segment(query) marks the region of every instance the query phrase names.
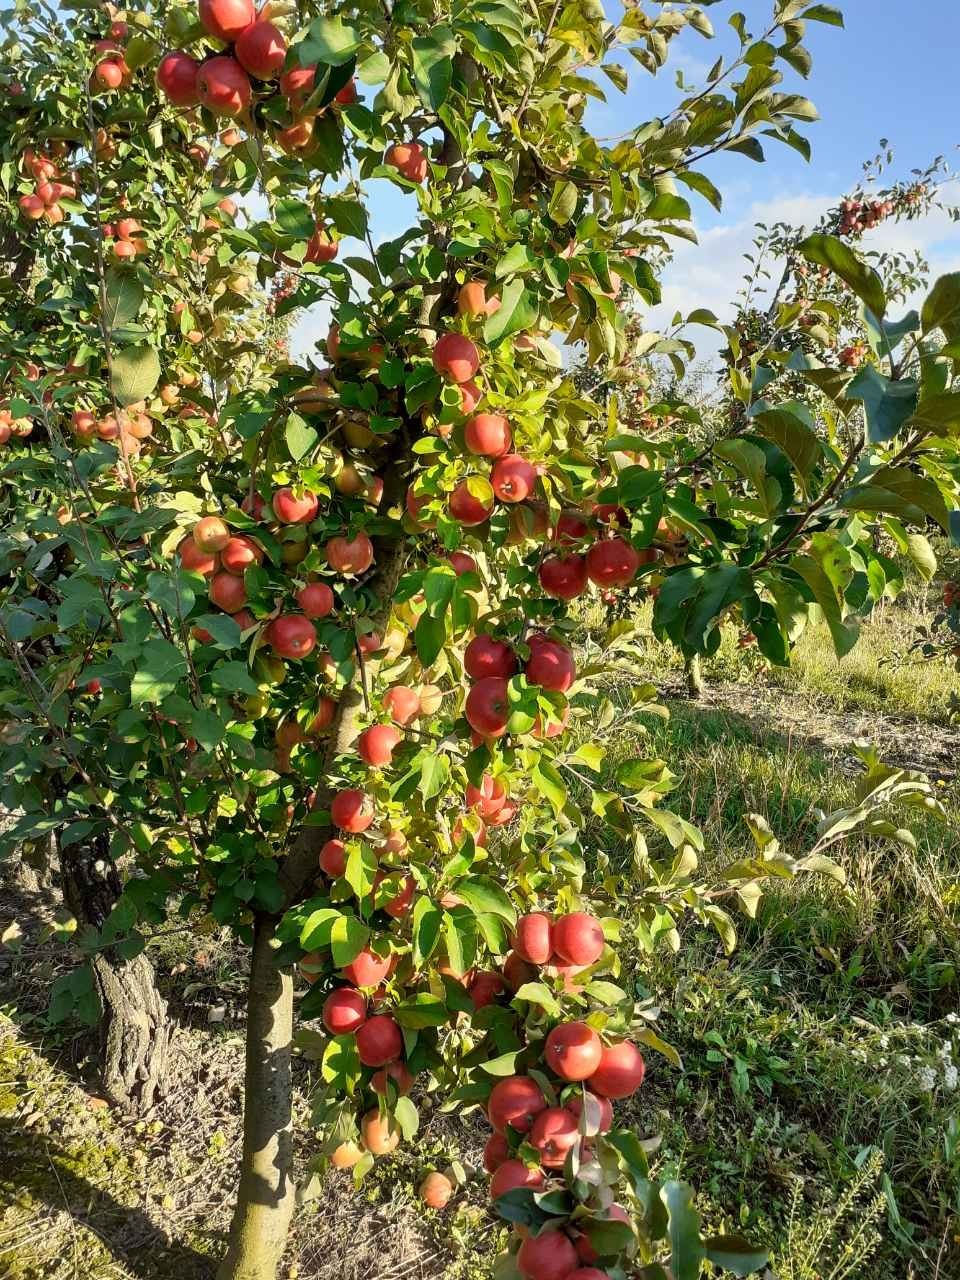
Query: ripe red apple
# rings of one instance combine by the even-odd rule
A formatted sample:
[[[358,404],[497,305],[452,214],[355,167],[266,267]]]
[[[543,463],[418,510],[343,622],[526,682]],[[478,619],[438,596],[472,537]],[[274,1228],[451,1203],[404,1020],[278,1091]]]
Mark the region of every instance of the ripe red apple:
[[[377,724],[370,727],[362,732],[357,743],[357,750],[364,762],[371,767],[383,767],[391,763],[394,749],[403,740],[401,734],[393,725]]]
[[[641,557],[631,544],[621,537],[616,537],[595,543],[586,553],[586,565],[589,578],[599,587],[606,588],[626,585],[634,578],[641,562]]]
[[[326,842],[320,851],[319,864],[324,873],[334,879],[344,875],[346,867],[346,849],[343,841],[332,839]]]
[[[256,20],[256,12],[253,0],[198,0],[198,15],[200,23],[209,34],[227,43],[233,43]]]
[[[306,727],[307,736],[312,737],[318,736],[331,727],[336,714],[337,704],[331,697],[321,696],[317,704],[316,712]]]
[[[587,912],[574,912],[557,918],[553,930],[553,944],[555,953],[564,961],[574,965],[589,966],[598,960],[603,951],[605,943],[602,927],[597,919]]]
[[[359,94],[356,85],[355,79],[351,78],[334,96],[334,100],[338,105],[345,106],[354,105],[359,99]]]
[[[497,498],[504,502],[517,503],[526,500],[535,489],[537,482],[537,471],[531,463],[519,455],[511,454],[501,458],[495,463],[490,476],[490,482]]]
[[[200,67],[197,61],[182,51],[176,50],[167,53],[162,59],[158,67],[156,76],[158,87],[174,105],[184,107],[198,105],[197,78]]]
[[[553,955],[553,922],[550,915],[540,912],[533,912],[520,917],[517,923],[513,946],[514,950],[521,959],[537,965],[547,964]]]
[[[395,143],[386,150],[383,163],[394,168],[410,181],[418,183],[423,181],[428,171],[428,162],[426,153],[419,143]]]
[[[285,720],[279,724],[275,732],[275,740],[278,747],[285,750],[289,750],[304,741],[305,735],[303,730],[295,718]]]
[[[528,681],[550,691],[566,692],[574,682],[576,673],[572,654],[565,645],[541,636],[535,636],[530,639],[531,656],[526,665],[525,671]]]
[[[334,537],[327,542],[325,549],[328,564],[338,572],[355,575],[363,574],[374,562],[374,549],[370,539],[364,532],[358,532],[352,539],[342,536]]]
[[[484,773],[481,780],[481,786],[477,787],[472,784],[467,785],[465,796],[467,806],[476,811],[483,819],[490,819],[502,809],[506,801],[506,793],[504,787],[488,773]]]
[[[313,139],[314,123],[314,117],[307,116],[293,121],[293,123],[276,131],[274,137],[279,148],[288,154],[295,154],[299,151],[306,151]]]
[[[500,677],[486,677],[477,681],[470,690],[467,696],[464,713],[471,728],[485,737],[499,737],[505,733],[510,713],[508,699],[507,679]]]
[[[235,613],[245,605],[247,600],[246,590],[242,579],[232,574],[224,572],[219,572],[212,577],[209,586],[208,592],[210,601],[228,613]]]
[[[530,1188],[536,1190],[542,1188],[545,1180],[542,1171],[528,1166],[518,1159],[506,1158],[494,1169],[490,1184],[490,1195],[494,1200],[517,1188]],[[490,1141],[492,1142],[501,1136],[495,1134]]]
[[[93,78],[100,87],[111,90],[119,88],[122,84],[124,79],[123,64],[113,58],[107,58],[97,63],[94,69]]]
[[[366,1022],[367,1012],[367,1000],[353,987],[344,987],[333,991],[327,998],[322,1008],[322,1020],[330,1035],[338,1035],[356,1032]]]
[[[223,551],[232,536],[228,527],[220,518],[213,516],[208,516],[200,519],[194,527],[193,532],[193,539],[199,549],[207,553],[217,553]]]
[[[509,644],[488,634],[482,633],[475,636],[468,644],[464,653],[464,669],[471,678],[477,680],[492,676],[508,678],[516,673],[518,666],[516,655]]]
[[[494,413],[478,413],[465,422],[464,437],[466,448],[475,455],[500,458],[508,453],[512,443],[512,435],[508,419],[502,415]]]
[[[236,117],[248,107],[252,98],[252,86],[247,74],[236,60],[229,56],[217,56],[201,65],[196,78],[197,93],[200,103],[217,116]]]
[[[420,714],[420,697],[412,688],[402,685],[396,685],[389,689],[383,696],[383,704],[395,723],[406,726]]]
[[[606,1098],[619,1099],[631,1096],[642,1084],[645,1072],[645,1064],[640,1052],[632,1042],[626,1040],[616,1044],[603,1047],[599,1065],[587,1082],[592,1091]]]
[[[477,563],[473,557],[467,553],[459,551],[453,551],[448,554],[447,558],[454,570],[457,576],[467,573],[477,571]]]
[[[419,1197],[427,1207],[438,1210],[445,1208],[454,1194],[454,1186],[450,1179],[440,1172],[430,1172],[419,1185]]]
[[[474,381],[470,380],[459,385],[461,397],[461,412],[466,415],[474,412],[481,400],[483,393]]]
[[[553,535],[555,541],[563,543],[577,543],[589,536],[591,532],[591,526],[588,517],[578,510],[568,510],[561,513],[557,520]]]
[[[331,818],[335,826],[350,833],[357,834],[363,832],[372,824],[375,814],[373,803],[369,796],[357,789],[343,789],[335,795],[331,804]]]
[[[231,573],[242,574],[246,568],[252,565],[262,563],[264,553],[257,543],[247,536],[241,534],[230,537],[221,554],[221,562],[224,569]]]
[[[491,1126],[502,1134],[508,1126],[520,1133],[528,1133],[536,1116],[546,1109],[547,1104],[540,1088],[534,1080],[526,1076],[512,1076],[499,1081],[493,1088],[488,1102],[487,1111]]]
[[[555,599],[570,600],[582,594],[586,588],[587,582],[586,558],[577,554],[549,556],[541,563],[538,574],[541,587],[547,595]]]
[[[320,264],[332,261],[337,257],[339,249],[338,242],[333,239],[325,229],[317,228],[307,243],[307,249],[305,257],[306,261],[315,264]]]
[[[528,1142],[540,1152],[541,1163],[547,1168],[561,1168],[569,1151],[576,1145],[580,1138],[577,1118],[565,1108],[551,1107],[537,1114],[530,1131]]]
[[[538,975],[536,967],[529,963],[514,951],[510,951],[504,961],[502,972],[506,983],[510,990],[516,992],[527,983],[537,981]]]
[[[185,570],[208,576],[214,575],[219,566],[219,556],[202,550],[197,545],[192,536],[187,536],[178,546],[178,555]]]
[[[279,615],[271,621],[265,631],[265,638],[277,654],[284,658],[301,659],[309,655],[316,645],[316,631],[313,623],[302,615],[297,614]]]
[[[613,1106],[609,1099],[588,1092],[587,1097],[594,1103],[599,1110],[599,1116],[598,1131],[602,1133],[609,1131],[613,1124]],[[570,1111],[579,1119],[584,1106],[583,1099],[579,1096],[572,1096],[565,1104]]]
[[[480,366],[480,359],[477,347],[469,338],[457,333],[446,333],[439,338],[434,348],[432,357],[434,367],[447,381],[459,384],[467,383],[476,375]]]
[[[280,30],[271,22],[260,20],[254,22],[245,29],[236,40],[234,51],[237,60],[248,73],[261,80],[271,80],[283,66],[286,55],[286,42]]]
[[[474,973],[468,985],[468,991],[475,1009],[480,1009],[494,1003],[498,997],[505,989],[505,982],[499,973],[485,970],[479,970]]]
[[[373,1015],[362,1024],[355,1035],[358,1055],[362,1064],[369,1067],[382,1067],[400,1057],[403,1051],[403,1040],[400,1028],[394,1019],[387,1015]]]
[[[315,519],[319,509],[319,499],[307,489],[300,496],[296,496],[291,488],[282,488],[275,493],[272,500],[272,508],[277,519],[283,524],[306,524]]]
[[[502,1134],[494,1133],[486,1142],[484,1150],[484,1167],[487,1172],[493,1174],[506,1161],[510,1158],[510,1150],[508,1142]]]
[[[567,1280],[571,1272],[577,1269],[578,1256],[572,1243],[562,1230],[547,1226],[538,1236],[528,1235],[523,1241],[516,1257],[517,1267],[526,1280]]]
[[[369,948],[364,948],[350,963],[342,968],[341,972],[345,979],[360,988],[376,987],[388,977],[395,961],[392,955],[382,957]]]
[[[603,1045],[596,1031],[584,1022],[574,1021],[555,1026],[547,1036],[544,1048],[544,1059],[555,1074],[568,1081],[582,1081],[592,1075],[600,1064]]]
[[[471,477],[460,482],[449,496],[448,507],[451,516],[461,525],[471,527],[484,523],[490,516],[494,508],[494,496],[488,483],[477,477]]]
[[[393,1081],[399,1095],[405,1095],[409,1093],[414,1083],[414,1077],[403,1062],[393,1062],[375,1072],[370,1081],[370,1087],[374,1092],[385,1095],[387,1091],[387,1080]]]
[[[296,596],[297,603],[303,612],[308,618],[317,619],[324,618],[332,612],[335,602],[332,590],[326,583],[316,582],[308,584],[299,591]]]
[[[416,881],[412,875],[407,875],[403,881],[399,892],[385,903],[383,910],[394,919],[402,919],[408,912],[412,903],[416,887]],[[386,878],[386,873],[379,871],[374,882],[375,889],[381,881]]]

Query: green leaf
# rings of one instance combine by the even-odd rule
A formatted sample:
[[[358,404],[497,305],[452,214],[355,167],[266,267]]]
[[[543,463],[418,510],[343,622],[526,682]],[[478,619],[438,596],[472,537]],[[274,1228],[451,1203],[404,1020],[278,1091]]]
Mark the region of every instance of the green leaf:
[[[654,613],[654,630],[660,636],[667,635],[676,642],[686,656],[703,650],[709,632],[715,628],[718,615],[729,605],[752,595],[753,588],[749,573],[736,565],[721,562],[709,567],[693,566],[671,575],[664,582],[656,601]]]
[[[906,552],[917,570],[920,577],[925,581],[931,581],[937,571],[937,561],[936,556],[927,538],[920,533],[908,533],[906,539]]]
[[[700,1234],[700,1219],[693,1205],[693,1192],[689,1186],[673,1181],[668,1181],[660,1188],[660,1199],[666,1207],[668,1215],[668,1235],[670,1246],[670,1271],[675,1280],[697,1280],[701,1273],[701,1265],[706,1255],[705,1247]]]
[[[210,677],[213,687],[233,693],[245,693],[251,695],[256,695],[258,691],[258,686],[249,673],[245,663],[240,661],[233,661],[220,664],[212,670]]]
[[[292,412],[287,417],[284,434],[287,447],[291,457],[295,461],[299,461],[314,448],[319,438],[317,430],[310,425],[298,413]]]
[[[846,388],[846,395],[849,399],[863,401],[867,425],[867,438],[872,443],[884,443],[894,438],[904,424],[915,413],[919,392],[918,383],[912,379],[894,381],[881,374],[872,364],[866,364]]]
[[[329,947],[334,922],[340,917],[341,911],[328,907],[315,910],[307,917],[302,927],[299,942],[304,951],[314,951]]]
[[[758,493],[764,514],[770,516],[778,509],[783,499],[782,489],[775,477],[767,474],[767,461],[763,450],[758,446],[742,439],[729,439],[718,442],[714,447],[715,454],[735,467],[750,483]]]
[[[579,194],[577,186],[569,180],[556,180],[548,207],[548,216],[559,225],[565,225],[571,221],[577,209]]]
[[[436,660],[444,646],[446,635],[446,626],[443,618],[436,618],[425,612],[419,620],[415,629],[414,638],[418,656],[424,667],[430,667]]]
[[[844,27],[844,19],[841,11],[833,6],[825,4],[816,4],[804,11],[801,16],[803,20],[815,21],[842,28]]]
[[[443,1000],[428,992],[419,992],[405,1000],[394,1008],[393,1013],[401,1026],[415,1030],[430,1027],[443,1026],[449,1019],[449,1011]]]
[[[837,573],[828,574],[820,562],[812,556],[803,555],[792,559],[789,566],[802,577],[811,591],[824,616],[831,633],[838,656],[842,657],[854,647],[859,636],[859,629],[856,623],[847,624],[843,620],[843,609],[842,592],[838,591],[835,581]],[[844,550],[838,546],[838,552]]]
[[[352,962],[369,941],[370,929],[353,915],[338,915],[332,926],[330,942],[333,960],[336,967],[340,968]]]
[[[158,703],[174,692],[179,682],[186,677],[188,668],[186,657],[179,649],[164,639],[148,640],[142,647],[137,662],[137,669],[131,681],[131,702],[134,706],[149,703]]]
[[[118,402],[125,406],[147,398],[151,395],[159,380],[161,373],[160,359],[156,350],[147,343],[126,348],[114,354],[112,361],[112,388]]]
[[[476,914],[492,914],[507,920],[510,925],[516,924],[516,911],[504,889],[488,877],[471,877],[457,882],[453,887],[453,892]]]
[[[103,317],[107,327],[111,330],[130,323],[138,316],[144,297],[144,287],[137,276],[119,268],[112,267],[107,269],[104,280],[105,285],[106,301]]]
[[[317,62],[337,66],[347,62],[355,55],[361,45],[362,37],[359,29],[345,24],[340,17],[317,17],[310,25],[307,37],[296,49],[300,65],[305,67]]]
[[[507,283],[502,293],[500,308],[485,319],[483,334],[485,342],[489,345],[495,345],[510,335],[532,327],[536,323],[539,313],[536,300],[519,278]]]
[[[849,246],[837,237],[821,233],[815,233],[797,245],[800,252],[808,261],[828,268],[838,275],[869,308],[881,320],[886,310],[886,297],[882,280],[878,273],[851,250]]]
[[[822,446],[815,432],[794,413],[786,410],[783,406],[773,409],[766,409],[751,415],[751,422],[760,434],[778,446],[790,461],[802,480],[806,481],[822,454]]]
[[[530,776],[534,786],[550,803],[556,814],[562,813],[567,797],[567,792],[562,779],[558,771],[548,760],[541,758],[532,768]]]
[[[938,278],[923,304],[921,315],[922,330],[925,335],[938,328],[942,330],[948,342],[953,342],[960,338],[960,272],[955,272]]]
[[[414,1138],[419,1128],[419,1115],[417,1109],[409,1097],[401,1096],[397,1099],[394,1109],[394,1116],[404,1138],[408,1142]]]
[[[928,516],[937,521],[945,531],[949,531],[949,513],[940,490],[932,479],[913,472],[909,467],[891,466],[878,469],[867,481],[848,490],[838,499],[838,505],[845,509],[882,512],[898,516],[921,525]]]
[[[438,944],[443,922],[443,913],[425,894],[416,899],[412,914],[413,963],[418,969],[432,955]]]
[[[447,27],[436,27],[430,35],[415,37],[411,44],[414,79],[416,90],[427,107],[436,110],[445,102],[451,85],[453,64],[452,60],[457,50],[457,41],[452,31]]]
[[[744,1238],[736,1235],[722,1235],[705,1239],[704,1244],[707,1259],[738,1277],[745,1277],[765,1266],[769,1256],[767,1251],[752,1245]]]

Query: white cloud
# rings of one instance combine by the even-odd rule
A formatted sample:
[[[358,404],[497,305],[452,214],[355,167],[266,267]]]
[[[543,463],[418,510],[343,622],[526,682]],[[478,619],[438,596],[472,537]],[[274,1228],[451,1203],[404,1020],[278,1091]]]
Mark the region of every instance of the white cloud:
[[[699,244],[681,243],[663,276],[663,301],[644,315],[650,328],[666,328],[677,311],[687,314],[696,308],[708,308],[723,321],[732,321],[736,307],[736,298],[749,265],[743,255],[751,251],[757,222],[765,223],[768,227],[779,221],[812,228],[827,209],[836,202],[836,196],[807,193],[751,203],[739,219],[701,231]],[[930,264],[930,281],[947,271],[960,270],[960,236],[957,225],[944,210],[936,209],[916,221],[888,222],[866,234],[861,243],[865,249],[887,252],[910,252],[918,249]],[[944,204],[960,203],[960,183],[952,183],[940,195]],[[711,336],[704,345],[704,355],[718,346]]]

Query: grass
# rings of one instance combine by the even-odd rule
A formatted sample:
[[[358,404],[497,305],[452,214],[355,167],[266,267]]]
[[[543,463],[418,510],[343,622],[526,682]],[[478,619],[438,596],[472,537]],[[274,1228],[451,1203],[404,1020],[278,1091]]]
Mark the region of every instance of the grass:
[[[921,593],[904,607],[886,607],[865,624],[858,647],[838,664],[822,628],[810,628],[790,669],[769,673],[730,636],[705,666],[706,701],[671,700],[668,720],[648,715],[629,733],[619,720],[609,764],[635,754],[664,759],[679,780],[667,804],[704,831],[703,879],[752,847],[742,814],[762,814],[791,854],[806,852],[813,842],[818,813],[847,803],[857,763],[841,745],[866,729],[883,733],[885,746],[910,760],[934,744],[948,766],[938,789],[945,813],[914,811],[902,820],[916,835],[915,851],[882,839],[853,838],[840,852],[847,883],[807,874],[766,893],[755,920],[738,917],[738,948],[728,957],[715,934],[693,923],[683,925],[680,951],[630,952],[627,963],[640,994],[653,996],[663,1009],[660,1031],[683,1057],[683,1072],[654,1056],[646,1086],[621,1117],[645,1134],[660,1133],[659,1171],[691,1181],[710,1226],[745,1232],[771,1249],[775,1273],[787,1280],[949,1280],[960,1275],[960,1089],[950,1087],[960,1056],[960,794],[954,774],[959,737],[945,727],[957,673],[948,666],[897,663],[925,612]],[[295,1249],[299,1280],[344,1276],[343,1242],[366,1242],[362,1274],[400,1276],[411,1257],[426,1275],[452,1280],[488,1280],[497,1240],[476,1179],[444,1216],[421,1212],[413,1191],[425,1168],[456,1158],[475,1166],[483,1134],[472,1116],[460,1121],[433,1115],[416,1147],[380,1165],[358,1197],[343,1177],[318,1205],[304,1205]],[[14,1197],[0,1221],[0,1270],[11,1263],[2,1253],[3,1227],[43,1226],[43,1244],[19,1249],[12,1275],[71,1275],[50,1260],[77,1247],[68,1215],[38,1207],[63,1200],[45,1158],[34,1161],[36,1190],[19,1210]],[[113,1207],[131,1202],[131,1134],[102,1112],[86,1118],[70,1149],[84,1164],[83,1176]],[[175,959],[188,976],[173,976],[173,956],[160,953],[168,989],[188,983],[237,1004],[231,955],[211,941],[199,970],[184,939]],[[19,1062],[3,1075],[40,1098],[42,1132],[56,1133],[72,1105],[45,1065]],[[683,665],[648,636],[635,675],[676,691],[683,687]],[[404,1256],[380,1254],[384,1224],[409,1243]],[[97,1256],[97,1277],[140,1275]],[[144,1196],[160,1196],[167,1190],[149,1169],[142,1171]],[[190,1210],[172,1212],[183,1242],[192,1244]],[[586,631],[599,636],[604,621],[594,609],[585,617]],[[11,1192],[17,1170],[0,1168],[0,1190]],[[630,702],[626,680],[609,690],[623,708]],[[217,1033],[202,1028],[194,1036],[211,1053]],[[92,1139],[110,1158],[86,1160]],[[0,1120],[11,1105],[9,1093],[0,1092]]]

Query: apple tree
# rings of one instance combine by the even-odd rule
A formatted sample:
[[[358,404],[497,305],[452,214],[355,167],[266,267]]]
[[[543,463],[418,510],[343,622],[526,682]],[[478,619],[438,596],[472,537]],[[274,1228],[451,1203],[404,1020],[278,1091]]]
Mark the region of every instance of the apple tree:
[[[560,338],[615,366],[625,355],[625,297],[653,304],[670,238],[693,236],[690,198],[721,199],[701,162],[722,149],[760,161],[768,144],[805,149],[812,104],[783,81],[809,71],[806,23],[843,24],[831,6],[780,0],[762,33],[728,13],[736,48],[664,112],[603,143],[589,132],[588,104],[664,67],[675,38],[712,37],[711,5],[637,4],[612,23],[600,3],[290,4],[206,0],[138,8],[28,6],[8,18],[0,74],[0,184],[7,235],[0,330],[4,528],[0,537],[0,698],[7,853],[54,834],[62,853],[92,848],[123,890],[83,939],[88,960],[57,993],[58,1005],[96,1006],[96,965],[130,963],[168,919],[228,928],[250,948],[243,1156],[224,1280],[275,1277],[294,1205],[291,1056],[295,1012],[321,1035],[317,1163],[363,1172],[418,1129],[415,1087],[443,1090],[448,1107],[484,1107],[494,1129],[485,1153],[496,1211],[515,1226],[497,1274],[531,1280],[698,1274],[706,1260],[745,1275],[765,1257],[736,1236],[703,1237],[690,1188],[652,1176],[648,1147],[613,1111],[643,1084],[646,1051],[676,1059],[623,970],[620,946],[680,945],[679,923],[691,915],[735,945],[734,904],[754,912],[764,879],[807,870],[841,874],[826,852],[853,826],[896,840],[891,802],[933,803],[922,781],[869,762],[854,808],[826,822],[807,858],[788,858],[761,820],[747,816],[750,848],[711,885],[697,871],[703,836],[664,803],[678,783],[665,762],[626,751],[623,725],[656,707],[624,617],[598,638],[582,638],[582,601],[642,586],[656,591],[655,632],[689,657],[716,649],[723,624],[750,628],[767,659],[782,663],[805,620],[821,611],[842,653],[855,642],[855,614],[897,587],[897,564],[878,547],[880,525],[916,539],[931,519],[947,529],[955,499],[951,346],[928,358],[910,323],[889,320],[882,280],[841,238],[818,233],[797,251],[842,280],[870,312],[869,386],[821,362],[800,343],[802,308],[784,305],[773,343],[735,355],[730,430],[721,448],[691,443],[696,406],[650,406],[670,427],[653,435],[579,390],[564,368]],[[795,376],[810,380],[840,415],[866,407],[866,428],[843,450],[790,392]],[[320,359],[289,357],[289,318],[323,303],[332,316]],[[955,338],[957,282],[936,285],[916,326]],[[410,214],[400,235],[374,242],[371,200],[390,188]],[[683,342],[649,333],[647,357],[682,359]]]

